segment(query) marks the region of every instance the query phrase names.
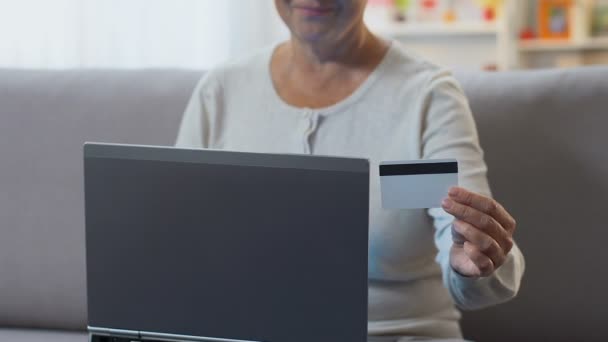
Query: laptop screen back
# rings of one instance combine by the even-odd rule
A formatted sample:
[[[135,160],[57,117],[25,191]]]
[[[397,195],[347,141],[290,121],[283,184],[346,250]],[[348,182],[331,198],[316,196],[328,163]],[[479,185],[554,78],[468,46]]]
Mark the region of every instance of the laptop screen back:
[[[365,342],[367,330],[367,275],[369,168],[366,160],[322,157],[273,155],[164,148],[87,144],[85,148],[85,179],[88,315],[90,327],[117,329],[241,340],[273,342],[333,342],[338,341]]]

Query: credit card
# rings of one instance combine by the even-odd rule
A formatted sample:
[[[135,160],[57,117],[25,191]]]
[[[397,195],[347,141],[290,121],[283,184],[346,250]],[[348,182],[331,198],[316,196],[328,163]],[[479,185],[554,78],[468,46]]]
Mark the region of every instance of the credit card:
[[[458,163],[456,159],[443,159],[439,160],[386,161],[380,164],[381,192],[383,209],[416,209],[441,207],[442,200],[448,196],[449,189],[454,186],[458,186]]]

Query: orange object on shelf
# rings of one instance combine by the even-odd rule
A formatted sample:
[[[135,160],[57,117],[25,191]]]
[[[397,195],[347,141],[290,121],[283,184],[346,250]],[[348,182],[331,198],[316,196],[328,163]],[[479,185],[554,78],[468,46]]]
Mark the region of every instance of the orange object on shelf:
[[[496,18],[496,13],[494,7],[493,7],[487,6],[489,7],[484,8],[483,14],[484,20],[489,21],[494,21]]]
[[[455,22],[457,20],[457,16],[455,11],[450,9],[448,10],[446,10],[443,15],[443,21],[447,23]]]
[[[529,27],[526,27],[521,31],[519,36],[521,40],[531,40],[536,38],[536,34],[534,30],[533,29]]]
[[[492,22],[496,20],[499,14],[503,0],[476,0],[477,4],[480,6],[482,18],[487,22]],[[513,0],[506,0],[511,1]]]
[[[538,0],[538,30],[539,38],[544,39],[568,39],[571,37],[572,27],[572,12],[573,0]]]
[[[424,9],[431,10],[435,9],[437,6],[437,0],[422,0],[421,3],[421,4]]]

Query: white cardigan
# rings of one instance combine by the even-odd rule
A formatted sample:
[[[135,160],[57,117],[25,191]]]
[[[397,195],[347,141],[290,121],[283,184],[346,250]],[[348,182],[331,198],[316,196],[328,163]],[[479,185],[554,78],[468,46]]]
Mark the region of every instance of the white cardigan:
[[[503,302],[516,295],[524,269],[524,259],[516,245],[505,263],[491,277],[474,280],[460,276],[449,265],[449,253],[452,243],[451,228],[452,216],[440,209],[418,210],[385,210],[381,207],[378,168],[380,162],[393,160],[457,158],[459,162],[459,186],[484,195],[491,196],[486,174],[487,169],[471,112],[463,92],[451,74],[410,54],[397,41],[393,43],[380,65],[356,91],[343,101],[323,109],[296,108],[286,103],[276,94],[270,75],[269,66],[274,47],[209,72],[198,85],[185,112],[176,145],[183,147],[201,147],[253,152],[294,153],[363,157],[371,161],[368,331],[370,335],[460,337],[459,313],[455,306],[465,309],[479,308]]]

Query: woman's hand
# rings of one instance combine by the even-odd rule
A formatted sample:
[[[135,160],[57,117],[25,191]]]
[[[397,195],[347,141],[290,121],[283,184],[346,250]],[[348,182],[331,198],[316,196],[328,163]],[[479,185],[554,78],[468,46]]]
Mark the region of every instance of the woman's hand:
[[[453,269],[461,275],[474,278],[489,276],[505,262],[507,256],[514,244],[512,236],[516,227],[516,223],[512,216],[499,203],[492,199],[469,191],[459,187],[452,187],[449,192],[449,197],[444,200],[442,204],[443,209],[455,217],[452,227],[452,234],[454,242],[450,254],[450,262]]]

